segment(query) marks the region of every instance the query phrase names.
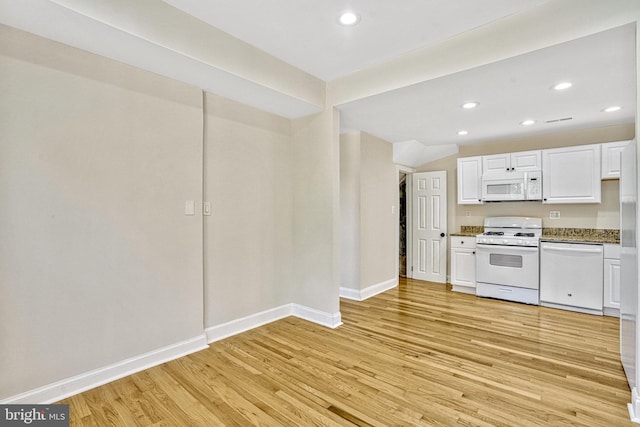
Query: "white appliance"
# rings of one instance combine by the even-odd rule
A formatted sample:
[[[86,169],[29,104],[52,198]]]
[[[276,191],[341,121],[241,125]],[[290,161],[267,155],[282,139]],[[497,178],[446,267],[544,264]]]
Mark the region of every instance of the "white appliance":
[[[539,239],[542,233],[542,218],[516,217],[489,217],[484,220],[484,233],[476,236],[476,296],[487,297],[538,305],[539,301]]]
[[[482,174],[482,200],[490,202],[495,201],[511,201],[538,200],[542,200],[542,173],[539,171],[530,171],[494,172]]]
[[[557,242],[542,242],[540,252],[541,273],[540,278],[540,305],[602,315],[603,309],[603,256],[604,250],[602,244],[567,243]]]

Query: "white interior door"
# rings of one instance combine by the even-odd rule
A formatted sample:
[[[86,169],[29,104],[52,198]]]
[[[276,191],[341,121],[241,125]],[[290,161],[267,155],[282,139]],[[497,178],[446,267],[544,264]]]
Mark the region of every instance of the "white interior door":
[[[413,205],[413,252],[412,275],[414,279],[446,283],[447,243],[447,194],[446,171],[414,173],[412,197]]]

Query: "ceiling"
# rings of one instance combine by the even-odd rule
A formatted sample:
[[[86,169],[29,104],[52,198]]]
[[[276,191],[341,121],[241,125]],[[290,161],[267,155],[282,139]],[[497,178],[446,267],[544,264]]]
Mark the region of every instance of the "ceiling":
[[[299,117],[321,111],[322,107],[285,92],[211,65],[188,52],[176,48],[182,41],[179,31],[189,31],[189,22],[184,16],[213,31],[222,31],[324,81],[328,82],[442,42],[464,33],[560,0],[405,0],[397,2],[382,0],[272,0],[265,2],[250,0],[143,0],[128,4],[126,0],[20,0],[0,0],[0,22],[55,40],[198,86],[208,91],[290,118]],[[531,135],[635,122],[635,26],[631,24],[512,58],[338,105],[343,133],[358,129],[394,143],[394,161],[411,167],[455,152],[462,145]],[[362,17],[358,25],[346,28],[338,23],[338,13],[348,9],[357,12]],[[550,90],[551,86],[561,81],[572,81],[573,87],[561,92]],[[202,58],[218,53],[201,38]],[[152,30],[140,17],[153,16],[160,25]],[[477,101],[480,105],[471,111],[459,107],[466,101]],[[623,108],[615,113],[603,113],[602,108],[618,104]],[[526,127],[519,124],[526,119],[536,120],[535,124]],[[468,135],[458,136],[457,131],[468,130]]]
[[[580,128],[602,126],[634,122],[635,115],[635,26],[628,25],[505,60],[348,103],[340,106],[344,129],[363,129],[393,143],[414,140],[427,145],[456,144],[461,145]],[[553,85],[565,81],[572,82],[572,87],[562,91],[552,90]],[[465,110],[460,106],[467,101],[476,101],[480,103],[475,109]],[[619,112],[605,113],[602,109],[615,105],[623,107]],[[528,119],[536,121],[533,125],[524,126],[520,123]],[[461,130],[469,131],[467,135],[461,136],[456,133]]]
[[[276,0],[265,1],[245,0],[163,0],[168,3],[315,76],[327,81],[349,74],[422,47],[435,44],[455,35],[528,9],[547,0],[403,0],[399,1],[379,0]],[[338,22],[339,14],[346,10],[356,11],[361,17],[359,24],[353,27],[341,26]]]
[[[635,115],[635,26],[629,25],[473,69],[339,105],[342,132],[362,130],[393,143],[395,161],[410,166],[417,166],[426,160],[453,154],[461,145],[540,134],[634,122]],[[544,0],[406,0],[399,2],[380,0],[321,1],[273,0],[269,2],[210,0],[164,0],[176,7],[326,81],[334,79],[385,61],[419,48],[436,44],[450,37],[540,5]],[[338,14],[347,8],[361,15],[359,25],[347,28],[337,24]],[[561,81],[570,81],[574,86],[564,91],[555,91],[550,88]],[[472,110],[463,110],[460,105],[468,101],[478,101],[480,106]],[[615,105],[623,107],[617,113],[604,113],[602,109]],[[532,126],[520,125],[526,119],[535,120]],[[465,136],[457,135],[460,130],[468,131]]]

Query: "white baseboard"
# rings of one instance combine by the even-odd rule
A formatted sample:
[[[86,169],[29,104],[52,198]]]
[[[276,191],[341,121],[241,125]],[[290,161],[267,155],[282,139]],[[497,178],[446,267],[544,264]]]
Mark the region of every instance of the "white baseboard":
[[[342,325],[341,316],[341,312],[333,313],[323,312],[318,310],[297,304],[292,304],[292,315],[300,318],[306,320],[334,329],[341,325]]]
[[[603,314],[607,316],[616,317],[620,317],[620,312],[618,308],[603,307]]]
[[[636,388],[634,387],[632,390],[631,403],[627,404],[630,417],[630,420],[635,423],[640,423],[640,396],[639,396]]]
[[[341,325],[341,313],[328,313],[297,304],[291,303],[241,318],[208,328],[204,331],[207,337],[207,342],[210,343],[235,335],[289,316],[294,316],[331,328],[335,328]]]
[[[138,372],[207,348],[209,343],[237,334],[292,315],[330,328],[335,328],[341,325],[341,313],[328,313],[297,304],[288,304],[275,308],[206,329],[204,334],[184,341],[129,358],[117,363],[87,372],[1,400],[0,404],[49,404]]]
[[[207,338],[207,342],[210,343],[232,336],[292,315],[292,311],[291,304],[288,304],[278,307],[237,319],[205,329],[205,333]]]
[[[49,404],[138,372],[207,348],[206,338],[204,334],[199,336],[136,356],[124,360],[117,363],[90,371],[10,397],[0,401],[0,404]]]
[[[340,287],[340,297],[360,301],[362,301],[367,299],[378,294],[398,286],[398,279],[396,276],[395,278],[373,285],[362,290],[357,290],[349,288]]]

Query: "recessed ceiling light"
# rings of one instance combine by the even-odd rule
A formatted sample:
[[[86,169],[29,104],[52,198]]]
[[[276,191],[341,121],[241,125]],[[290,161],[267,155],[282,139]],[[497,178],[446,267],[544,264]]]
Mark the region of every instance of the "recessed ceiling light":
[[[476,108],[479,104],[478,102],[472,101],[471,102],[467,102],[461,105],[463,106],[460,106],[464,109],[471,109]]]
[[[466,130],[461,130],[457,132],[457,134],[463,136],[463,135],[467,135],[469,132]]]
[[[615,112],[621,110],[621,107],[619,106],[613,106],[606,108],[601,111],[608,112]]]
[[[553,86],[553,89],[558,91],[567,89],[571,87],[573,83],[569,82],[561,82],[563,83],[559,83]]]
[[[360,19],[359,15],[354,12],[350,11],[345,11],[340,15],[339,19],[339,23],[345,26],[352,26],[357,24],[360,20]]]
[[[520,123],[521,125],[525,126],[529,126],[534,124],[535,122],[535,120],[527,119],[529,120],[526,120]]]

